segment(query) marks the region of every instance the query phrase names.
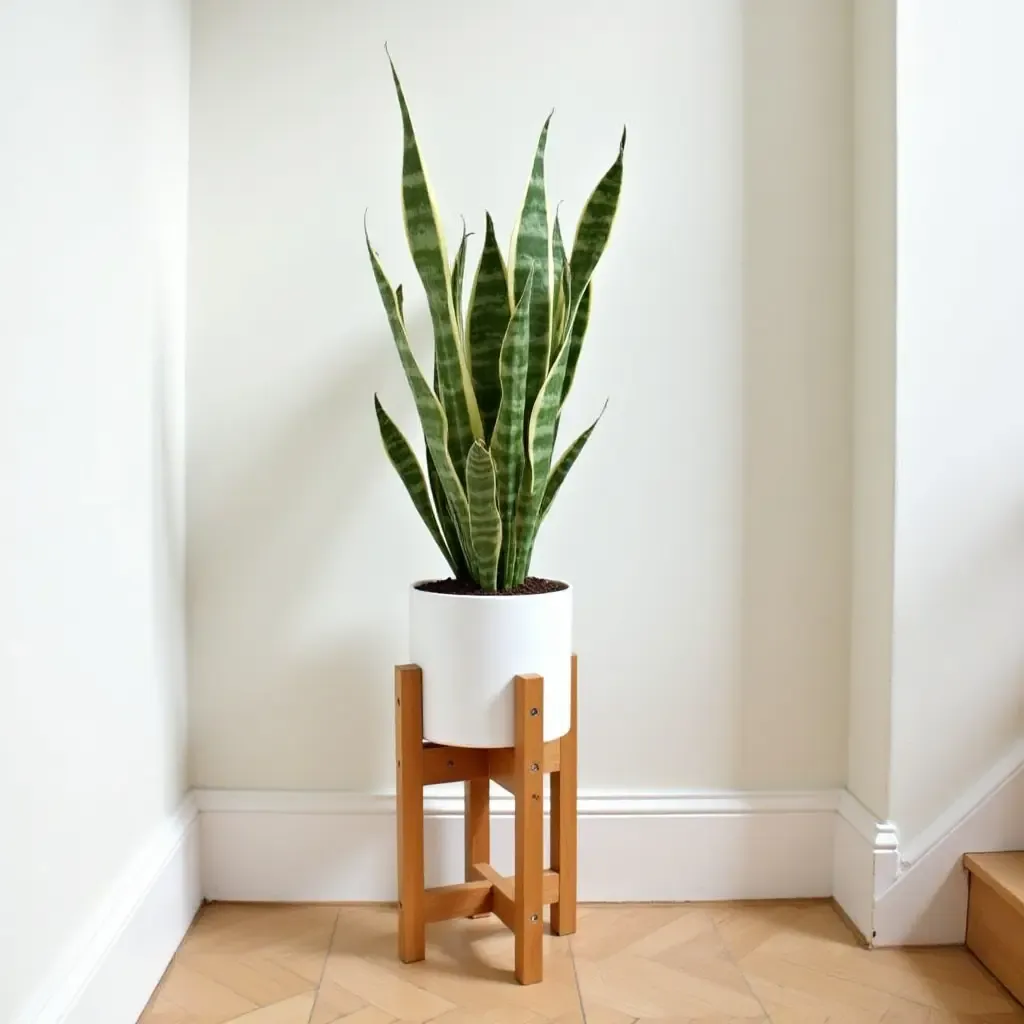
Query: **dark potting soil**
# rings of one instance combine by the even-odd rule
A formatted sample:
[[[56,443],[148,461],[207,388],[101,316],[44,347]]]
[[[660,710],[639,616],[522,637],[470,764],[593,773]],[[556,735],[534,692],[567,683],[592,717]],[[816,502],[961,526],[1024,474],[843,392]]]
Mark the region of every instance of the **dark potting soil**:
[[[472,580],[449,579],[428,581],[418,584],[415,588],[423,592],[459,596],[521,596],[551,593],[567,589],[567,583],[536,577],[528,577],[523,583],[513,588],[496,592],[483,590]]]

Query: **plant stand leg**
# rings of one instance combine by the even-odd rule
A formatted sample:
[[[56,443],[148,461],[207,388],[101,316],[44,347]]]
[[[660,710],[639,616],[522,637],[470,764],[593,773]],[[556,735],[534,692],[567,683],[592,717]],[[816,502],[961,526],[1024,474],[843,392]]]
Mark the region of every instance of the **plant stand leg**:
[[[465,806],[464,818],[465,836],[465,879],[468,883],[476,878],[472,866],[490,862],[490,781],[488,777],[478,777],[464,782]],[[475,918],[486,917],[487,914],[470,915]]]
[[[515,737],[514,760],[515,816],[515,885],[514,889],[515,977],[522,984],[533,984],[542,980],[543,972],[543,877],[543,679],[536,675],[515,676]]]
[[[551,907],[551,929],[554,934],[567,935],[575,933],[577,920],[577,764],[578,760],[577,737],[577,659],[573,654],[571,674],[571,715],[569,732],[560,740],[560,769],[551,775],[550,866],[559,876],[559,898]]]
[[[422,673],[417,666],[398,666],[395,674],[396,706],[397,838],[398,868],[398,933],[399,955],[402,962],[409,963],[425,959],[424,793],[422,694]]]

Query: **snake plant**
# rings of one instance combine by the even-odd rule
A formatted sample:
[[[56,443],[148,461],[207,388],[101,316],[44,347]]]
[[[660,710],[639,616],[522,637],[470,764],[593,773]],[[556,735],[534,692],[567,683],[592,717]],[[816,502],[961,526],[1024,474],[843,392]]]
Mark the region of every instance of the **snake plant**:
[[[383,447],[456,579],[474,582],[482,591],[506,591],[521,585],[528,574],[537,531],[567,475],[599,421],[600,416],[572,442],[556,462],[553,458],[560,416],[575,375],[591,311],[592,275],[607,244],[620,196],[625,138],[624,129],[616,159],[589,197],[580,216],[571,250],[565,248],[556,211],[550,228],[543,165],[551,115],[543,125],[507,259],[502,254],[489,213],[481,253],[467,301],[463,303],[467,240],[465,228],[453,261],[449,261],[445,239],[399,77],[391,64],[403,127],[402,202],[407,241],[427,299],[434,337],[433,380],[426,378],[409,346],[401,286],[393,289],[367,234],[366,242],[376,283],[415,403],[426,444],[426,476],[409,442],[374,396]]]

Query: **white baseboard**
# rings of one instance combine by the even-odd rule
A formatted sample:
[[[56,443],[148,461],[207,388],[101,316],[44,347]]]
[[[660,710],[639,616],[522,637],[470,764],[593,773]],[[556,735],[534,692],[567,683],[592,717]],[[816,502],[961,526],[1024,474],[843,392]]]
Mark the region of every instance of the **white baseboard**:
[[[898,862],[898,839],[895,828],[889,823],[879,821],[847,791],[843,791],[838,801],[835,825],[833,875],[833,896],[866,940],[873,941],[875,901],[887,883],[884,879],[895,876]]]
[[[839,904],[874,946],[961,944],[965,940],[967,909],[967,880],[961,864],[964,853],[1024,848],[1024,739],[1008,751],[997,763],[924,831],[909,842],[900,843],[894,825],[878,821],[847,792],[838,801],[834,857],[834,895]]]
[[[134,1024],[160,979],[201,902],[199,824],[195,802],[190,796],[173,817],[163,824],[118,879],[102,909],[62,955],[48,985],[18,1019],[18,1024]]]
[[[588,901],[663,901],[835,897],[860,930],[877,945],[963,942],[967,889],[959,863],[964,852],[1024,847],[1024,746],[1022,742],[910,847],[900,850],[894,826],[877,820],[847,792],[652,794],[582,793],[579,806],[579,882],[581,899]],[[44,995],[18,1019],[18,1024],[134,1024],[205,895],[209,899],[257,901],[386,901],[395,899],[394,797],[326,792],[269,792],[198,790],[147,845],[118,881],[105,908],[63,957]],[[431,886],[462,877],[462,795],[452,790],[425,800],[427,880]],[[513,827],[511,799],[499,794],[492,799],[492,849],[495,866],[511,874]]]
[[[828,896],[832,894],[834,822],[838,796],[834,791],[800,793],[652,794],[581,793],[579,804],[579,896],[586,901],[674,901]],[[394,797],[341,793],[198,790],[195,794],[202,815],[201,858],[204,896],[209,899],[255,901],[390,901],[396,897]],[[459,881],[463,870],[462,798],[455,794],[427,799],[425,834],[427,885]],[[498,871],[512,873],[513,825],[511,799],[492,797],[492,858]]]
[[[1020,741],[919,837],[901,848],[899,874],[875,902],[876,945],[924,945],[957,944],[965,942],[968,887],[961,860],[964,854],[1024,848],[1024,740]]]

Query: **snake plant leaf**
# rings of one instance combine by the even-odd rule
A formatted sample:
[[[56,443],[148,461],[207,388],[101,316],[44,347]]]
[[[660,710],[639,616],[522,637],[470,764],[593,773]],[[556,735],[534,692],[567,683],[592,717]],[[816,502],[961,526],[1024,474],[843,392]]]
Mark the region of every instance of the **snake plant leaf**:
[[[452,268],[452,277],[453,299],[460,338],[465,339],[463,319],[462,297],[465,268],[467,242],[469,235],[466,230],[465,221],[463,219],[463,231],[461,241]]]
[[[551,470],[546,483],[540,506],[538,520],[538,527],[545,517],[564,480],[572,468],[597,425],[603,416],[608,404],[607,400],[592,424],[580,434],[565,451]]]
[[[552,287],[555,288],[552,317],[552,330],[549,360],[554,358],[563,340],[564,330],[568,317],[568,296],[566,275],[569,273],[559,219],[558,211],[556,210],[553,227],[552,242]]]
[[[578,362],[586,330],[589,323],[593,285],[592,281],[587,286],[581,296],[566,342],[570,347],[563,386],[561,401],[561,407],[565,404],[575,377]]]
[[[512,313],[505,263],[496,236],[492,219],[489,212],[486,217],[486,231],[480,259],[471,290],[468,306],[466,339],[473,383],[484,428],[484,437],[490,443],[501,399],[499,360],[502,343]]]
[[[456,564],[435,518],[423,473],[415,454],[401,430],[396,426],[375,395],[374,402],[381,437],[389,459],[403,483],[417,511],[453,572],[457,574]]]
[[[473,440],[484,434],[468,367],[461,351],[460,332],[444,235],[413,127],[408,107],[396,69],[391,61],[391,68],[403,122],[402,204],[407,239],[414,263],[426,293],[433,327],[436,357],[439,370],[440,399],[449,427],[448,446],[455,464],[463,465]]]
[[[511,524],[515,522],[515,512],[524,466],[524,424],[526,420],[526,389],[531,337],[530,330],[532,291],[534,276],[532,271],[527,278],[522,295],[513,314],[501,345],[500,358],[501,401],[491,443],[491,451],[496,468],[497,502],[503,522]],[[516,531],[508,528],[503,539],[499,574],[503,584],[514,569]]]
[[[402,365],[415,401],[427,447],[432,457],[443,489],[455,519],[463,535],[468,533],[468,502],[461,480],[454,467],[448,448],[448,425],[443,407],[423,375],[409,345],[404,322],[399,311],[397,297],[388,280],[367,235],[366,242],[375,278],[385,309]]]
[[[546,482],[551,464],[569,357],[573,350],[571,341],[590,280],[609,239],[617,208],[621,185],[626,134],[624,129],[616,159],[597,185],[584,207],[577,228],[572,254],[566,264],[571,267],[573,294],[566,327],[570,341],[562,345],[552,363],[535,402],[529,413],[525,466],[516,509],[516,557],[513,579],[518,582],[525,578],[532,553],[543,495],[540,480]],[[582,333],[574,355],[578,362]]]
[[[556,282],[561,279],[562,269],[566,260],[566,254],[560,226],[560,222],[558,210],[556,209],[553,225],[552,238],[552,261],[553,280]]]
[[[516,505],[516,551],[512,585],[522,582],[527,573],[539,520],[539,508],[552,460],[560,399],[569,350],[569,345],[563,345],[546,378],[529,417],[529,425],[526,438],[526,459]]]
[[[545,158],[551,115],[542,125],[506,260],[499,249],[491,216],[467,303],[464,299],[469,232],[463,219],[461,241],[451,261],[402,86],[392,61],[391,71],[401,113],[403,137],[402,188],[403,219],[410,251],[427,298],[434,343],[433,380],[425,378],[408,342],[401,288],[393,290],[367,237],[371,264],[426,441],[425,479],[422,462],[375,399],[383,443],[418,511],[457,578],[471,580],[487,591],[511,589],[528,575],[538,529],[601,417],[580,434],[556,462],[554,455],[561,411],[573,384],[592,312],[592,277],[608,243],[619,203],[626,136],[623,130],[616,159],[597,184],[583,208],[569,251],[556,204],[550,224],[545,181]]]
[[[584,207],[579,220],[570,260],[577,289],[581,296],[590,279],[607,245],[615,218],[622,182],[624,151],[626,140],[626,131],[624,127],[622,134],[617,158],[595,188]]]
[[[428,448],[426,454],[427,478],[434,507],[441,530],[451,556],[450,565],[454,574],[457,579],[471,579],[473,574],[464,554],[465,546],[459,534],[458,526],[452,514],[431,453]]]
[[[471,574],[463,552],[463,547],[456,524],[453,518],[435,466],[433,457],[428,446],[426,452],[427,478],[434,509],[449,553],[449,564],[457,579],[467,578]],[[402,285],[398,285],[395,291],[395,298],[398,314],[404,325],[404,299]],[[433,379],[433,389],[435,396],[438,390],[437,371],[435,365]]]
[[[531,336],[526,398],[527,412],[532,408],[548,369],[551,350],[553,266],[552,242],[549,230],[544,174],[546,141],[552,114],[544,123],[537,143],[531,174],[514,232],[509,260],[509,273],[512,290],[511,302],[516,305],[532,268],[534,272],[531,305]]]
[[[472,578],[472,572],[465,552],[467,548],[460,535],[458,525],[453,516],[432,456],[428,446],[426,453],[427,477],[434,505],[441,530],[454,560],[453,570],[457,579]],[[437,390],[437,370],[435,365],[433,377],[433,388],[436,396]]]
[[[498,588],[498,570],[502,539],[502,521],[496,502],[496,489],[495,466],[491,456],[483,442],[477,439],[471,447],[467,461],[466,474],[470,519],[470,535],[478,573],[478,581],[483,589],[493,591]]]

